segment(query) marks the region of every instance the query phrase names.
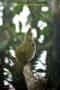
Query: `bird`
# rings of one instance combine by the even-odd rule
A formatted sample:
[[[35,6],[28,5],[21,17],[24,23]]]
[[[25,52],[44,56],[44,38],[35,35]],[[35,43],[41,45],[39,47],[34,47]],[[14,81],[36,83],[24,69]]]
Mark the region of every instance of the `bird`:
[[[36,51],[36,44],[34,38],[33,40],[33,35],[31,31],[31,28],[29,28],[27,32],[24,36],[24,40],[22,42],[18,47],[17,45],[16,52],[16,60],[18,61],[19,65],[19,71],[21,75],[23,72],[24,65],[25,65],[30,62],[31,62],[31,60],[35,57]]]

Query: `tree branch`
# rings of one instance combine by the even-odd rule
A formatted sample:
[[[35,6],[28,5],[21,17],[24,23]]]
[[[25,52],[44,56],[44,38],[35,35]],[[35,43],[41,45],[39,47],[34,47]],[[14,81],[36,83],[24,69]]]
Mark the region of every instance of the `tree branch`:
[[[33,72],[32,74],[31,64],[26,64],[24,67],[23,73],[25,78],[26,83],[28,90],[44,90],[44,88],[42,86],[41,80],[38,79],[34,77]]]

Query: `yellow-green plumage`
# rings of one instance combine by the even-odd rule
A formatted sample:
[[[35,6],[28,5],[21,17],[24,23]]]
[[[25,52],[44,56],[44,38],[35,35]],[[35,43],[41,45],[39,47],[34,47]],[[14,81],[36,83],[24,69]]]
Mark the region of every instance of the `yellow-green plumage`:
[[[23,72],[23,68],[25,64],[27,64],[30,60],[31,62],[32,58],[34,58],[36,51],[36,45],[33,39],[32,40],[33,37],[31,32],[29,30],[26,35],[25,36],[25,37],[23,41],[16,49],[16,57],[19,62],[20,70],[20,72]]]

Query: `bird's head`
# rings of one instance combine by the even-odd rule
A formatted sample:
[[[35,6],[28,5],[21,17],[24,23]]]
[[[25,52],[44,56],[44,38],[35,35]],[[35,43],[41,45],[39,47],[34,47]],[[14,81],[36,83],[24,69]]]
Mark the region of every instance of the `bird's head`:
[[[24,38],[28,40],[33,40],[33,35],[31,31],[31,29],[30,27]]]

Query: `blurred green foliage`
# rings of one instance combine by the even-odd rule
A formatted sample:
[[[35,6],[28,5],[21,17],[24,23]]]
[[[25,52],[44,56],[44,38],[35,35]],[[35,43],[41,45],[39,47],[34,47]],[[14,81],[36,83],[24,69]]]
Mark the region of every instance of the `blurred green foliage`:
[[[4,25],[0,26],[0,52],[3,51],[6,53],[7,53],[7,57],[12,59],[16,66],[17,66],[15,61],[15,57],[13,57],[9,51],[11,49],[13,49],[15,52],[16,47],[21,43],[24,37],[24,33],[22,31],[23,23],[19,21],[18,24],[19,22],[19,29],[20,29],[18,33],[16,31],[16,27],[13,23],[12,21],[14,16],[16,15],[20,16],[18,15],[22,12],[24,5],[27,5],[30,11],[30,14],[27,19],[26,25],[30,23],[31,27],[36,29],[37,37],[35,39],[36,44],[37,48],[36,55],[32,62],[32,69],[36,70],[35,69],[34,65],[37,64],[34,62],[38,61],[38,57],[39,58],[41,53],[43,52],[41,51],[47,50],[48,54],[47,52],[47,57],[50,61],[52,56],[53,57],[54,56],[54,52],[53,49],[51,49],[52,46],[53,48],[54,38],[56,33],[55,30],[54,20],[55,18],[54,19],[55,10],[52,14],[52,11],[56,9],[53,9],[52,10],[51,3],[52,2],[56,4],[54,0],[50,0],[50,2],[49,4],[49,0],[0,0],[0,1],[4,7],[5,8],[1,11],[4,13],[3,16],[3,24]],[[41,28],[37,25],[40,20],[43,20],[41,21],[46,22],[47,26],[43,28],[43,30],[41,30]],[[38,40],[43,33],[44,37],[44,40],[41,44]],[[41,7],[42,8],[43,7],[46,6],[48,7],[48,11],[42,11]],[[15,68],[11,68],[13,69],[11,70],[13,75],[15,75],[16,71],[15,73],[14,69],[15,71]],[[45,70],[43,71],[43,69],[39,69],[35,71],[42,72],[46,72]],[[56,10],[58,11],[59,10],[59,6],[57,6]],[[51,54],[48,53],[50,53],[53,52],[51,56]],[[50,52],[50,48],[51,50]],[[15,77],[17,76],[13,76]],[[10,9],[11,8],[13,9]],[[47,61],[46,62],[47,64]]]
[[[24,4],[25,5],[27,5],[30,11],[30,14],[27,19],[26,26],[29,22],[30,23],[32,28],[36,28],[37,37],[35,39],[37,47],[36,55],[33,61],[32,65],[33,67],[34,62],[39,59],[37,58],[39,57],[41,52],[43,51],[41,50],[46,50],[53,44],[48,45],[49,43],[48,41],[50,40],[50,36],[49,34],[50,32],[48,26],[44,28],[43,29],[41,32],[40,27],[37,26],[39,20],[42,20],[43,16],[41,15],[43,14],[49,17],[50,18],[51,18],[50,15],[51,17],[49,10],[45,12],[44,12],[40,9],[45,6],[47,6],[47,2],[45,1],[40,1],[40,4],[39,1],[33,0],[34,1],[24,0],[26,1],[22,0],[23,1],[19,0],[7,0],[3,1],[5,0],[1,1],[4,7],[3,14],[4,12],[3,21],[3,26],[0,26],[0,35],[1,33],[0,38],[0,44],[1,42],[0,46],[0,50],[5,50],[3,51],[9,52],[10,49],[13,49],[15,52],[16,47],[22,42],[24,35],[24,33],[22,31],[22,24],[24,23],[20,22],[17,23],[20,23],[19,29],[21,30],[17,33],[16,31],[16,27],[12,22],[13,17],[17,14],[19,15],[20,12],[22,12]],[[38,40],[41,34],[43,34],[45,38],[43,43],[40,43]],[[10,8],[13,7],[13,9],[11,12]],[[7,34],[3,33],[7,31]],[[45,23],[45,20],[44,21]],[[47,21],[46,22],[47,24]]]

